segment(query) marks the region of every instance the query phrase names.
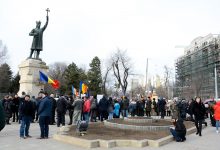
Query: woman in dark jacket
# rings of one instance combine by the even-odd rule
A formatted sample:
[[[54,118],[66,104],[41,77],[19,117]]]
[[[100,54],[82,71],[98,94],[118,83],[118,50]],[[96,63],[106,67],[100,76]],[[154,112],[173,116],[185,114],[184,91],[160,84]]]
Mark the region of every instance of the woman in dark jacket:
[[[200,97],[196,97],[195,101],[192,107],[192,113],[194,114],[195,118],[195,125],[197,129],[197,134],[196,132],[197,136],[199,133],[199,136],[202,136],[201,131],[202,133],[202,123],[204,119],[205,111],[205,107],[203,103],[202,104],[201,99]]]

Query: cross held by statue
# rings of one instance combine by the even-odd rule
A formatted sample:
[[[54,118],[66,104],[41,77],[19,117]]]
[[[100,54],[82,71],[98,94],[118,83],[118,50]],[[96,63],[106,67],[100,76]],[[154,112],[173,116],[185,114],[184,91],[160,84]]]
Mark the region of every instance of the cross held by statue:
[[[48,12],[50,12],[49,8],[46,9],[47,13],[47,17],[48,16]]]

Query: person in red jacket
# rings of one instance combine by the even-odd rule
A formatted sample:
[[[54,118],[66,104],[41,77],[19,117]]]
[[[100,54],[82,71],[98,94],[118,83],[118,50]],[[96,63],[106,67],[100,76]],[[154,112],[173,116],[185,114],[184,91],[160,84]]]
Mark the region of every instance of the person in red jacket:
[[[220,126],[220,101],[219,101],[215,104],[217,105],[214,105],[213,109],[214,107],[214,117],[216,121],[216,133],[219,133],[218,129]]]

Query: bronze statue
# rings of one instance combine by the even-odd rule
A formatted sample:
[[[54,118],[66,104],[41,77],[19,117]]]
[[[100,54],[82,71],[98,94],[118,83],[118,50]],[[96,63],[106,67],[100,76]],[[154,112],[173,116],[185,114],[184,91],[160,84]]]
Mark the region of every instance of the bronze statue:
[[[41,23],[40,21],[36,21],[36,28],[32,30],[29,34],[31,36],[33,36],[33,40],[31,48],[31,50],[29,58],[32,58],[32,56],[35,50],[36,52],[37,53],[35,58],[38,59],[39,59],[40,50],[41,52],[43,49],[43,33],[46,28],[48,24],[49,19],[48,12],[50,11],[47,7],[46,11],[47,11],[46,21],[45,25],[41,28],[40,29]]]

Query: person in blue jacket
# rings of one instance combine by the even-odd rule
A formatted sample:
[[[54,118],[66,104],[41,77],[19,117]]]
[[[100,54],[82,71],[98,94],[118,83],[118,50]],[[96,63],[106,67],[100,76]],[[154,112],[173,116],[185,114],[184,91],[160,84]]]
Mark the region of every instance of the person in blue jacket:
[[[41,91],[40,92],[41,96],[42,94],[42,99],[40,101],[38,110],[39,120],[39,124],[41,132],[41,134],[39,138],[40,139],[48,139],[49,129],[50,118],[52,114],[51,115],[52,109],[52,102],[50,98],[48,96],[47,92]]]

